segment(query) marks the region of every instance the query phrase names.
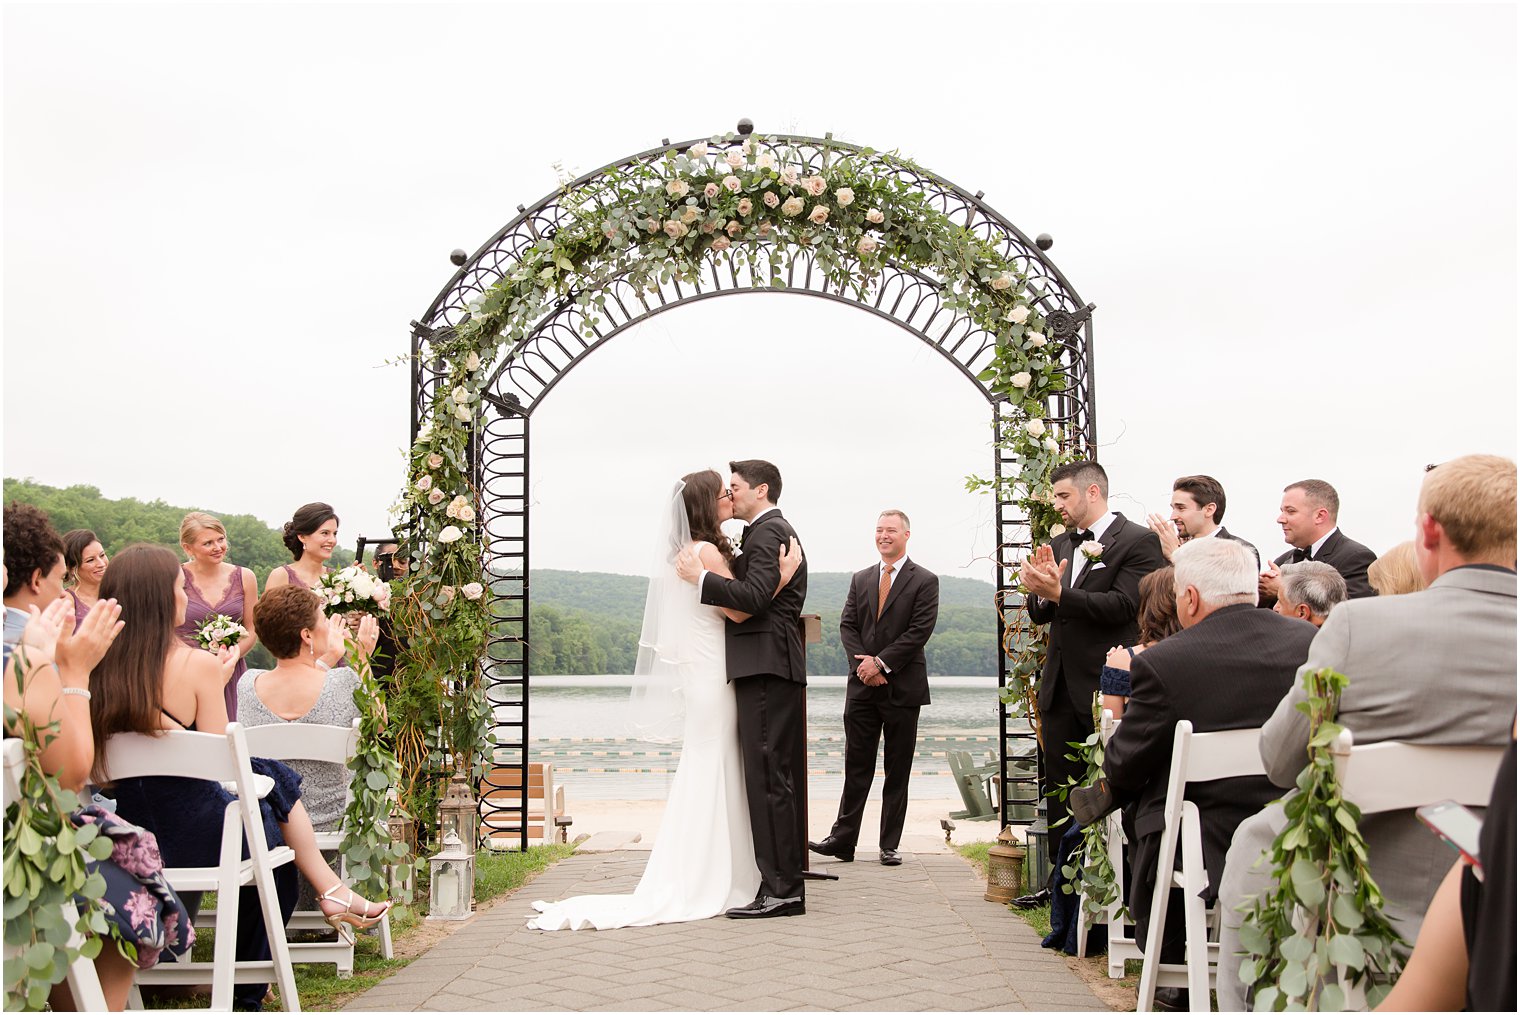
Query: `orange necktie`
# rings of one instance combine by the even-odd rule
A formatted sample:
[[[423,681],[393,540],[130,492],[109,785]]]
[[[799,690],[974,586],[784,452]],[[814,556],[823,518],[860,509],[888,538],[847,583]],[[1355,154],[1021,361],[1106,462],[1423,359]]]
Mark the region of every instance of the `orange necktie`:
[[[879,584],[878,609],[878,619],[884,609],[885,602],[891,590],[891,575],[893,571],[893,566],[889,564],[884,567],[881,575]]]

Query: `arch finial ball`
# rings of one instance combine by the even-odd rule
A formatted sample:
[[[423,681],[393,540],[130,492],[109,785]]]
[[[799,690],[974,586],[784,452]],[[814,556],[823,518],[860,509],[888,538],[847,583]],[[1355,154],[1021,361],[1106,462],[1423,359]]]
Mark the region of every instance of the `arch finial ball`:
[[[452,264],[456,266],[463,266],[468,259],[467,252],[459,247],[450,252],[449,258]]]
[[[746,117],[739,120],[737,126],[737,130],[739,134],[745,136],[749,135],[753,132],[754,126],[752,120]]]
[[[1035,241],[1038,248],[1043,251],[1049,250],[1053,245],[1053,238],[1047,233],[1042,233],[1037,236]]]

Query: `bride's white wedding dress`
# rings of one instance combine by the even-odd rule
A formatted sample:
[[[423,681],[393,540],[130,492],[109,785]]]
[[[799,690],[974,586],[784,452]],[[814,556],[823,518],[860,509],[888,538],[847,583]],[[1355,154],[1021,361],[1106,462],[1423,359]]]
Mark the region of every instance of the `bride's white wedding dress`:
[[[677,595],[685,595],[682,645],[676,665],[684,708],[682,751],[656,839],[640,882],[631,895],[585,895],[550,903],[533,902],[539,915],[529,920],[528,927],[543,930],[631,927],[705,919],[754,900],[760,884],[745,793],[738,740],[736,700],[726,678],[723,616],[718,609],[699,604],[697,586],[678,581]]]

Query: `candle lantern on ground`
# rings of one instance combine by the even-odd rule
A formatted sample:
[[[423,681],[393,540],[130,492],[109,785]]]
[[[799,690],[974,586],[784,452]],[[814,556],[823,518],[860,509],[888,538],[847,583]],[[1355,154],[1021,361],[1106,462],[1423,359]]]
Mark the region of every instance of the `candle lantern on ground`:
[[[987,860],[987,887],[984,897],[986,901],[1006,904],[1010,903],[1022,893],[1025,850],[1024,846],[1015,842],[1011,827],[1005,827],[997,838],[997,843],[989,848]]]
[[[478,805],[467,777],[457,773],[450,781],[446,793],[439,806],[439,822],[440,840],[446,839],[451,831],[462,844],[467,844],[472,850],[479,843],[479,816]]]
[[[442,849],[429,860],[431,874],[429,920],[444,920],[455,921],[467,919],[472,915],[474,872],[474,848],[466,848],[454,831],[449,831],[444,836]]]

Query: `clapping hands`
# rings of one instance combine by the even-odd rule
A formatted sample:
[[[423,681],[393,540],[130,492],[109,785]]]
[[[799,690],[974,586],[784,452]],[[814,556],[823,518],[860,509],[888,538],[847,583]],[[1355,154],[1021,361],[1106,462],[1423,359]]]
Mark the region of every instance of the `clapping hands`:
[[[1058,602],[1060,598],[1062,579],[1068,565],[1066,561],[1057,562],[1051,547],[1048,543],[1037,547],[1032,555],[1025,560],[1020,570],[1020,582],[1031,593],[1049,601]]]
[[[1147,520],[1149,527],[1158,535],[1163,555],[1169,562],[1175,550],[1180,546],[1181,540],[1176,524],[1168,518],[1156,513],[1150,513]]]

